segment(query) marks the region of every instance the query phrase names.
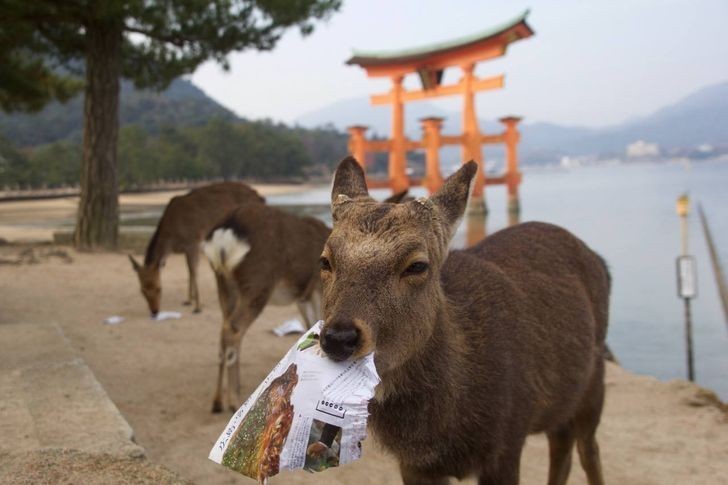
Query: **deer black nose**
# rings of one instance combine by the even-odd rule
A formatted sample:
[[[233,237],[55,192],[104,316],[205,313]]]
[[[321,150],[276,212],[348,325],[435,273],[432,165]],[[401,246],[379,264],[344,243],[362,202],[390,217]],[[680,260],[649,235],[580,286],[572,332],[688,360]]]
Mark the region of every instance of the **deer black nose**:
[[[355,351],[359,343],[360,337],[359,332],[353,323],[334,323],[325,328],[321,337],[321,346],[328,356],[335,361],[342,361],[348,359]]]

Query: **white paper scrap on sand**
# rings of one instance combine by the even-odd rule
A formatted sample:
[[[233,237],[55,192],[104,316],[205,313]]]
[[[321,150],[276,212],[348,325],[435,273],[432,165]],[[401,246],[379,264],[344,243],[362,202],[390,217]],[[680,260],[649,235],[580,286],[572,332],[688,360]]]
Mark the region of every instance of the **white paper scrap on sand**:
[[[312,472],[346,464],[361,457],[361,441],[366,438],[366,424],[368,416],[368,404],[380,379],[374,365],[373,354],[354,360],[335,362],[326,357],[319,344],[319,336],[323,322],[319,321],[302,336],[233,416],[210,452],[210,459],[262,483],[282,470],[305,469]]]
[[[170,311],[159,311],[155,316],[151,318],[156,321],[161,321],[169,319],[177,319],[181,318],[181,314],[180,312]]]
[[[294,318],[285,321],[280,325],[274,328],[272,331],[276,336],[281,337],[289,334],[296,333],[304,333],[306,329],[305,325],[299,320]]]
[[[116,315],[111,316],[104,319],[103,323],[109,325],[116,325],[124,321],[124,317]]]

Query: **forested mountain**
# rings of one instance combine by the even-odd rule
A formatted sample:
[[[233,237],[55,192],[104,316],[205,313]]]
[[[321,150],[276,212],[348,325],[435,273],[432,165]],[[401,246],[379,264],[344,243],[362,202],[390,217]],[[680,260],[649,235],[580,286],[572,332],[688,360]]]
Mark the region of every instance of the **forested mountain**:
[[[252,121],[241,119],[208,97],[198,88],[187,80],[176,80],[162,93],[135,90],[130,82],[123,82],[120,115],[121,127],[118,146],[119,178],[122,189],[167,180],[225,178],[243,178],[263,180],[282,179],[299,179],[318,174],[325,175],[328,169],[346,153],[347,135],[328,128],[307,129],[277,124],[266,120]],[[73,185],[77,183],[80,172],[83,98],[78,97],[65,104],[54,103],[35,114],[0,114],[0,186],[16,186],[27,187]]]
[[[210,118],[217,117],[231,120],[236,118],[233,113],[206,96],[204,92],[187,80],[179,79],[172,82],[166,90],[159,92],[148,90],[136,90],[130,81],[122,81],[120,108],[120,125],[136,124],[145,129],[148,133],[155,134],[165,125],[185,126],[197,126],[205,124]],[[18,113],[8,114],[0,112],[0,135],[12,140],[17,147],[35,146],[66,139],[81,139],[83,119],[83,96],[81,95],[64,104],[56,102],[50,104],[38,113]]]

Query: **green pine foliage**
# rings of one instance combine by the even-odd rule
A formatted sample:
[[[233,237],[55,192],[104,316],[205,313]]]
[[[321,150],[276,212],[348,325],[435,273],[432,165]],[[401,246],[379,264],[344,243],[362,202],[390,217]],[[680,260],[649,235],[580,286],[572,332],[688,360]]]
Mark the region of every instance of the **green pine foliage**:
[[[0,0],[0,109],[7,111],[37,111],[51,100],[66,101],[82,89],[83,68],[78,68],[87,56],[87,32],[98,27],[117,30],[122,39],[120,56],[122,76],[133,81],[135,86],[162,89],[179,76],[193,72],[202,62],[212,59],[228,69],[227,53],[235,50],[252,49],[262,51],[273,49],[286,29],[296,27],[305,36],[313,31],[315,21],[327,18],[340,7],[341,0],[216,0],[200,1],[178,0],[31,0]]]

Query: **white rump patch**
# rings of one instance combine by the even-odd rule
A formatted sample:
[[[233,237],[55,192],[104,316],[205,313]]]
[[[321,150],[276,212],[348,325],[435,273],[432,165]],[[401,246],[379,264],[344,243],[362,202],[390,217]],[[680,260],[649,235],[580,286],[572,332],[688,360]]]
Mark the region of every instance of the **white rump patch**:
[[[246,240],[238,238],[232,229],[226,228],[219,228],[214,231],[211,238],[203,242],[203,251],[215,271],[232,272],[250,250],[250,246]]]

